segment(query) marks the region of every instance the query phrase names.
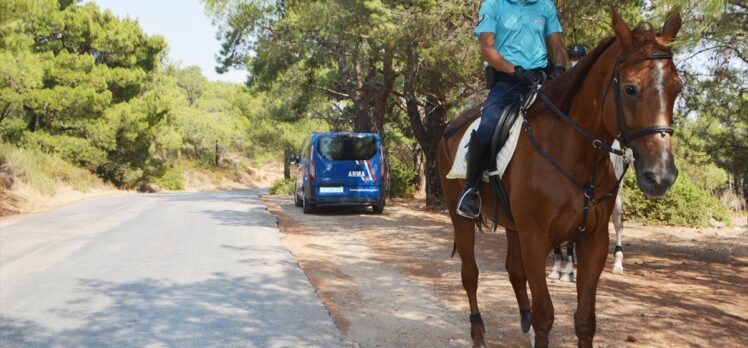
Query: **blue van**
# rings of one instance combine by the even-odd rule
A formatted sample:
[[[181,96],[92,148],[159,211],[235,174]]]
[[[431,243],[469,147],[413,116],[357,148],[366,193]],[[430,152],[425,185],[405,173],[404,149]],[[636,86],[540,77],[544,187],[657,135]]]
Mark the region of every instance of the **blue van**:
[[[302,208],[305,214],[312,213],[316,207],[327,206],[372,206],[373,212],[378,214],[383,212],[389,181],[383,149],[382,141],[379,135],[374,133],[315,133],[304,139],[300,154],[295,161],[298,166],[295,187],[295,205]]]

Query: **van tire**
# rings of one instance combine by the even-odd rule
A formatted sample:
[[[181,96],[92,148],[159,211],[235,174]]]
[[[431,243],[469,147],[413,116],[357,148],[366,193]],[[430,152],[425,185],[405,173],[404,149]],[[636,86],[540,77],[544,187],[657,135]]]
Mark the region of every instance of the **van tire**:
[[[305,198],[303,201],[303,213],[305,214],[309,214],[313,213],[315,208],[313,204],[309,203]]]
[[[373,204],[372,206],[372,210],[374,214],[382,214],[384,209],[385,204],[385,200],[383,199],[379,202],[381,203]]]

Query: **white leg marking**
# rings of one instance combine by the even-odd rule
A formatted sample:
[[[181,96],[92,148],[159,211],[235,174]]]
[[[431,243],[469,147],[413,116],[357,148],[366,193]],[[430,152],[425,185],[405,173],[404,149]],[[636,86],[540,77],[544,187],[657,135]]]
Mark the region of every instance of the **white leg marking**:
[[[619,251],[615,253],[615,259],[614,263],[613,270],[612,272],[618,274],[623,274],[623,264],[622,266],[623,258],[623,252]]]
[[[613,221],[614,227],[616,234],[616,246],[621,248],[622,244],[622,234],[623,230],[622,213],[622,198],[620,194],[620,187],[614,206],[613,217]],[[623,274],[623,253],[619,251],[615,253],[615,259],[612,272],[618,274]]]
[[[561,281],[564,282],[572,282],[574,281],[575,271],[574,273],[573,257],[571,256],[567,256],[567,262],[565,267],[563,271],[562,272]]]
[[[533,327],[531,326],[530,330],[526,333],[526,335],[528,338],[530,342],[530,346],[533,347],[535,347],[535,335]]]
[[[560,259],[554,254],[553,256],[554,260],[554,264],[548,276],[549,279],[559,279],[560,277],[561,259]]]

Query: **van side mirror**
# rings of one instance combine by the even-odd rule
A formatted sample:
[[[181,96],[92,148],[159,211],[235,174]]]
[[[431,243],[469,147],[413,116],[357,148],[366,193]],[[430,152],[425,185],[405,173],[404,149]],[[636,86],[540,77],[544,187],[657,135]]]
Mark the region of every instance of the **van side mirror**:
[[[291,155],[290,153],[289,162],[296,165],[297,165],[300,163],[300,159],[298,155],[294,153],[292,153]]]

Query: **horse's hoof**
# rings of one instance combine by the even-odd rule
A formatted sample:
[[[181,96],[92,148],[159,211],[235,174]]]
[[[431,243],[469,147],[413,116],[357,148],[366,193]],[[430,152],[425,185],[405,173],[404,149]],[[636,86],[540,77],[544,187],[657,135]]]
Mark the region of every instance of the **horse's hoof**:
[[[552,270],[547,277],[550,279],[558,279],[562,276],[561,275],[557,270]]]
[[[476,330],[478,331],[470,330],[472,331],[471,335],[473,340],[473,348],[486,348],[488,347],[485,341],[485,332],[481,329]]]
[[[527,332],[525,334],[529,340],[530,341],[530,345],[531,347],[535,347],[535,340],[536,342],[534,330],[531,326],[530,328],[531,329]]]
[[[571,273],[563,273],[561,276],[560,280],[563,282],[574,282],[574,272],[569,272]]]
[[[529,310],[520,310],[521,328],[521,329],[523,333],[527,333],[531,328],[531,311]]]
[[[624,274],[622,265],[614,265],[612,272],[616,274]]]

